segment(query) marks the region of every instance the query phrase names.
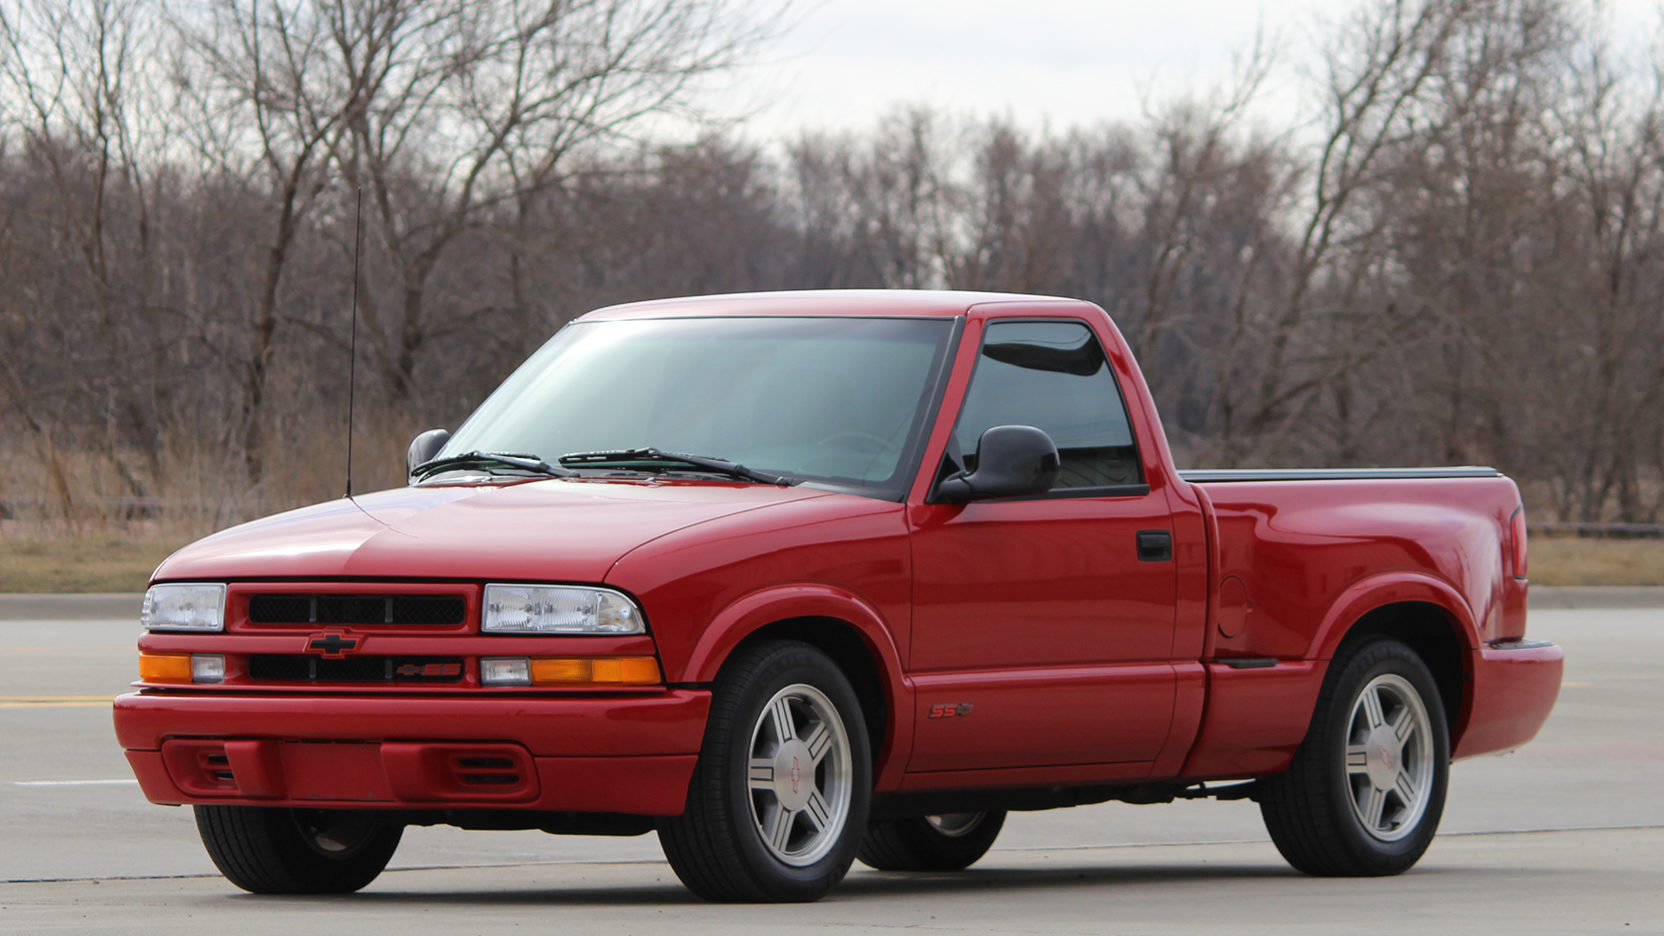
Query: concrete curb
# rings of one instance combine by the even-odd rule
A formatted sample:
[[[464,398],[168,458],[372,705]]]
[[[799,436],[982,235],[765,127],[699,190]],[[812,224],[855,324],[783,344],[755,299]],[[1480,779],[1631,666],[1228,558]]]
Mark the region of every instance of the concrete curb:
[[[136,621],[143,596],[137,593],[103,593],[99,594],[0,594],[0,621],[128,619]],[[1530,589],[1530,608],[1538,610],[1598,610],[1664,608],[1664,587],[1538,587]]]
[[[138,593],[36,594],[0,594],[0,621],[75,620],[95,620],[128,619],[137,623],[143,595]]]
[[[1534,587],[1530,589],[1529,608],[1536,610],[1600,609],[1598,610],[1664,608],[1664,587]]]

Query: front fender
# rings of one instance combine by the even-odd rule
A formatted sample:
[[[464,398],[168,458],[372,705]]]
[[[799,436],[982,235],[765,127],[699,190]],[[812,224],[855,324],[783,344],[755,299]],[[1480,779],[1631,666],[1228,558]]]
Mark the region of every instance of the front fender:
[[[713,683],[721,668],[737,646],[763,628],[782,621],[810,618],[835,620],[859,636],[877,671],[887,707],[886,742],[874,768],[875,787],[882,790],[897,786],[912,745],[913,688],[902,669],[899,652],[880,613],[854,593],[824,583],[801,583],[771,587],[748,593],[720,610],[701,634],[684,666],[684,682]]]

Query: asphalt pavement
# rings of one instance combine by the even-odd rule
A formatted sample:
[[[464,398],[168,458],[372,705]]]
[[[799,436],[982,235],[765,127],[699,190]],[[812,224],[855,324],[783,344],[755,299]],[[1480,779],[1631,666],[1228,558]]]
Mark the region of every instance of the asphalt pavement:
[[[632,933],[873,932],[904,928],[932,933],[1664,933],[1664,734],[1657,725],[1664,708],[1664,600],[1658,591],[1577,593],[1543,591],[1535,596],[1530,636],[1559,642],[1567,651],[1566,682],[1555,713],[1539,738],[1514,754],[1458,762],[1440,836],[1415,870],[1392,879],[1332,880],[1305,878],[1289,870],[1268,841],[1253,804],[1202,802],[1155,806],[1105,805],[1012,816],[992,852],[969,871],[951,875],[879,873],[859,867],[831,897],[807,907],[702,905],[679,886],[651,836],[627,839],[411,828],[387,872],[359,895],[341,898],[264,898],[244,894],[218,876],[202,850],[189,810],[148,805],[136,787],[113,737],[108,700],[134,678],[136,597],[0,598],[0,933],[447,933]]]

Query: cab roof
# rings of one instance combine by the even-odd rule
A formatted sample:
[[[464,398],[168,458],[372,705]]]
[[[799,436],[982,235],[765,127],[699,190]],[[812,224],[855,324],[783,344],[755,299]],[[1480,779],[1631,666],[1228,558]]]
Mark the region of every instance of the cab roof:
[[[643,318],[786,315],[811,316],[836,315],[898,317],[953,317],[965,314],[973,306],[991,303],[1052,303],[1082,305],[1081,299],[977,291],[850,289],[758,292],[660,299],[610,306],[587,313],[580,320],[601,320]]]

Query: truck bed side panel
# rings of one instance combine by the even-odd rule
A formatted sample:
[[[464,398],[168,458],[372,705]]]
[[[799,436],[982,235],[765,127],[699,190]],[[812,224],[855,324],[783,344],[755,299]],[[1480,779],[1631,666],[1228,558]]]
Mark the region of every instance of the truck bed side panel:
[[[1234,576],[1246,585],[1247,603],[1234,635],[1215,634],[1215,657],[1274,657],[1281,660],[1326,659],[1341,636],[1332,629],[1353,623],[1329,620],[1341,599],[1366,579],[1380,579],[1383,589],[1394,574],[1438,581],[1454,592],[1458,606],[1448,609],[1473,630],[1462,637],[1465,647],[1523,634],[1523,602],[1508,602],[1508,591],[1525,587],[1503,574],[1504,536],[1520,498],[1512,481],[1500,478],[1463,479],[1256,482],[1205,485],[1216,512],[1220,532],[1218,581]]]
[[[1369,610],[1404,600],[1439,606],[1464,650],[1464,669],[1471,669],[1471,653],[1489,642],[1523,635],[1525,585],[1504,569],[1505,535],[1520,498],[1512,480],[1494,477],[1203,482],[1219,531],[1213,589],[1228,585],[1234,600],[1216,602],[1209,654],[1209,699],[1198,741],[1183,770],[1186,777],[1245,776],[1281,771],[1303,738],[1331,656],[1348,629]]]

